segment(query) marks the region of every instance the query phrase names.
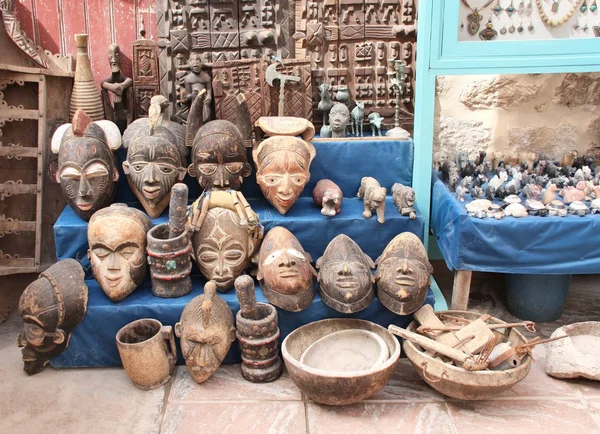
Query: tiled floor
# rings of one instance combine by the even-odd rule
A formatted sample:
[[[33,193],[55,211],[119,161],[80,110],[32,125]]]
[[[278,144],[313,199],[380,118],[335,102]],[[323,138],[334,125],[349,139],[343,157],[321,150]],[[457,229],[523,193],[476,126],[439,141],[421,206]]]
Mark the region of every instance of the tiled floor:
[[[385,433],[504,433],[581,434],[600,433],[600,383],[586,380],[557,380],[545,375],[545,352],[543,346],[535,348],[532,369],[526,379],[501,395],[485,401],[463,402],[445,398],[421,381],[406,358],[401,360],[392,379],[383,390],[365,401],[345,407],[329,407],[316,404],[305,398],[286,373],[274,383],[258,385],[243,381],[237,365],[224,365],[206,383],[199,385],[192,380],[185,366],[178,366],[170,382],[158,389],[144,393],[133,386],[122,369],[53,370],[49,368],[37,376],[27,377],[21,370],[20,354],[15,342],[21,320],[13,313],[0,329],[0,433],[161,433],[165,434],[186,433],[308,433],[312,434]],[[540,325],[541,334],[546,336],[561,323],[585,320],[600,320],[597,277],[574,277],[565,314],[558,323]],[[471,308],[488,312],[507,320],[513,319],[505,309],[501,291],[502,280],[483,275],[475,275]],[[435,274],[447,296],[452,277],[442,269]]]

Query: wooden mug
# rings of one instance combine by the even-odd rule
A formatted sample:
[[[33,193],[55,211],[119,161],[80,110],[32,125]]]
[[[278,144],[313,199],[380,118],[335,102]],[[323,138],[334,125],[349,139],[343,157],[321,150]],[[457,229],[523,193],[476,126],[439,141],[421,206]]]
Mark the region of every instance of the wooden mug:
[[[176,363],[177,355],[172,326],[163,326],[160,321],[146,318],[134,321],[121,328],[116,336],[117,345],[123,366],[129,376],[137,387],[144,390],[150,390],[161,386],[167,382]]]

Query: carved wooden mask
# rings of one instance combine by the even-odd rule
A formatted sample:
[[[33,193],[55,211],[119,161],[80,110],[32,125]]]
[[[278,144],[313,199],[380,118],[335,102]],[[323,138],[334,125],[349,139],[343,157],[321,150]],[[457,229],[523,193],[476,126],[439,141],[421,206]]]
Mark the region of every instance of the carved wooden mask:
[[[144,280],[148,273],[148,269],[146,249],[146,235],[152,224],[150,218],[141,211],[131,208],[124,204],[114,204],[95,213],[90,220],[88,227],[89,256],[94,276],[107,296],[114,302],[122,300],[134,291]]]
[[[25,322],[17,340],[17,345],[22,348],[22,355],[25,373],[31,375],[41,372],[49,361],[63,352],[67,347],[72,331],[83,319],[87,310],[88,289],[84,282],[84,271],[78,262],[73,259],[65,259],[53,265],[44,272],[24,290],[19,301],[19,313]]]
[[[258,271],[257,278],[260,283],[263,293],[270,303],[285,310],[296,312],[304,309],[310,305],[315,293],[313,276],[317,274],[311,264],[312,260],[309,254],[305,251],[296,237],[287,229],[278,226],[271,229],[264,238],[258,257]]]
[[[110,121],[93,121],[80,109],[74,113],[72,124],[65,124],[58,128],[53,136],[51,146],[53,152],[58,154],[58,170],[56,176],[56,180],[61,186],[63,193],[74,212],[82,218],[87,221],[94,212],[109,205],[112,201],[119,176],[115,163],[115,158],[112,152],[121,146],[121,136],[118,127]]]
[[[223,188],[240,190],[243,182],[243,178],[248,177],[251,173],[251,167],[247,160],[246,150],[243,145],[243,139],[238,129],[233,123],[223,120],[216,120],[203,125],[196,134],[193,142],[192,163],[188,168],[189,175],[196,178],[201,188]]]
[[[376,260],[377,270],[375,274],[378,296],[382,304],[390,310],[400,315],[407,315],[417,310],[424,304],[433,269],[428,259],[427,253],[420,239],[412,233],[405,232],[398,235],[388,244],[380,257]]]
[[[253,159],[257,168],[256,179],[264,196],[281,214],[285,214],[293,205],[310,179],[310,165],[316,154],[316,150],[312,144],[296,137],[286,136],[273,136],[261,142],[253,151]]]
[[[175,326],[175,334],[180,337],[182,353],[189,371],[196,382],[203,383],[218,369],[228,352],[232,343],[235,339],[235,331],[231,309],[223,299],[216,295],[216,284],[210,280],[204,287],[204,294],[196,297],[190,301],[184,309],[180,321]]]
[[[226,208],[217,207],[209,210],[201,228],[192,235],[192,243],[196,261],[201,272],[207,279],[214,281],[221,293],[233,288],[234,280],[250,266],[252,254],[255,250],[255,241],[248,229],[248,225],[242,225],[238,216],[234,211]]]
[[[353,240],[342,233],[336,237],[329,243],[322,257],[317,260],[316,267],[319,271],[317,277],[319,284],[319,291],[323,302],[333,309],[343,313],[354,313],[366,308],[372,301],[374,297],[374,292],[373,288],[374,278],[370,270],[376,268],[371,258],[367,256]]]

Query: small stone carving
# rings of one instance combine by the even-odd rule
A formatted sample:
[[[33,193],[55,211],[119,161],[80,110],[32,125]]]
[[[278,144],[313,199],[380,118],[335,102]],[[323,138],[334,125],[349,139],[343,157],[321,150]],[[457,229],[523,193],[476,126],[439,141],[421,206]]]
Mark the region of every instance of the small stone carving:
[[[235,337],[234,319],[231,310],[225,301],[216,294],[217,285],[212,281],[208,281],[204,287],[204,293],[192,299],[183,310],[180,321],[175,326],[175,333],[180,338],[182,355],[193,379],[198,383],[203,383],[218,369],[228,352]]]
[[[414,189],[399,183],[395,183],[392,187],[392,193],[394,201],[399,212],[403,216],[407,216],[411,219],[416,219],[416,211],[414,207],[415,201],[415,194]]]
[[[90,219],[88,227],[88,240],[89,246],[88,255],[94,276],[107,296],[114,302],[122,300],[134,291],[146,278],[148,271],[148,267],[146,259],[146,236],[152,225],[150,218],[141,211],[123,204],[114,204],[96,212]]]
[[[544,217],[548,215],[548,212],[546,208],[541,201],[531,199],[527,199],[525,203],[526,208],[530,216],[537,216]]]
[[[385,221],[385,210],[386,188],[380,186],[379,182],[374,177],[363,177],[361,180],[361,185],[356,197],[363,198],[364,202],[364,211],[362,214],[363,218],[369,219],[372,215],[372,211],[375,210],[377,215],[378,222],[383,224]]]
[[[589,209],[585,203],[577,200],[570,203],[569,207],[568,205],[568,210],[569,214],[575,215],[578,216],[583,217],[588,214],[589,210]]]
[[[53,265],[45,271],[23,291],[19,301],[19,313],[25,322],[17,340],[17,345],[22,348],[22,356],[24,364],[24,370],[27,374],[32,375],[41,372],[50,360],[60,354],[67,348],[71,334],[75,328],[83,319],[86,313],[88,297],[88,289],[84,281],[84,272],[80,264],[75,259],[65,259]]]
[[[190,237],[186,225],[188,190],[187,186],[181,182],[173,186],[170,205],[169,222],[156,226],[147,233],[147,250],[152,282],[152,291],[155,296],[166,298],[180,297],[192,291],[192,284],[190,274],[192,266],[191,261],[191,248]]]
[[[110,44],[108,52],[108,58],[112,73],[110,77],[101,82],[101,91],[104,108],[104,114],[107,119],[115,123],[122,134],[129,124],[133,123],[134,115],[134,109],[132,91],[133,80],[121,74],[121,54],[120,47],[116,44]]]
[[[473,186],[470,192],[471,196],[474,200],[479,199],[483,199],[483,198],[485,194],[484,190],[479,186]]]
[[[546,207],[550,216],[557,216],[564,217],[568,214],[568,210],[566,208],[565,204],[559,200],[553,200],[552,202],[546,205]]]
[[[481,219],[487,217],[487,213],[489,208],[493,203],[489,200],[485,199],[476,199],[469,203],[465,206],[468,216]]]
[[[311,304],[315,293],[314,280],[316,273],[311,264],[312,259],[292,233],[283,227],[278,226],[273,228],[266,234],[258,256],[258,272],[257,277],[264,295],[270,303],[285,310],[295,312],[303,310]]]
[[[526,217],[528,214],[527,209],[522,204],[518,203],[514,203],[509,205],[505,208],[504,212],[506,216],[512,216],[516,218]]]
[[[488,186],[494,188],[492,189],[496,190],[502,186],[508,179],[508,175],[506,171],[505,170],[501,170],[490,180]]]
[[[119,178],[119,173],[116,167],[115,158],[112,152],[121,146],[121,137],[118,127],[110,121],[94,121],[81,110],[76,110],[72,124],[63,124],[55,132],[51,141],[51,150],[58,155],[58,169],[56,173],[56,181],[60,183],[63,194],[74,212],[84,220],[88,220],[94,212],[109,205],[112,201],[115,190],[115,185]]]
[[[494,218],[498,220],[502,219],[504,216],[504,212],[503,208],[499,205],[495,204],[491,204],[489,208],[488,207],[487,216],[489,218]]]
[[[247,275],[242,275],[235,279],[236,294],[240,303],[240,308],[236,316],[236,336],[239,342],[242,355],[242,361],[241,370],[243,378],[252,382],[261,383],[273,381],[281,375],[283,365],[278,353],[278,340],[280,333],[278,326],[278,315],[274,306],[264,303],[256,303],[254,279]]]
[[[341,205],[343,198],[343,194],[339,186],[332,181],[327,179],[318,181],[312,193],[314,203],[321,208],[321,214],[332,218],[340,212]]]
[[[569,186],[564,187],[559,194],[563,197],[564,204],[568,204],[575,201],[584,201],[586,196],[585,191],[585,183],[582,185],[580,185],[579,182],[577,187]]]
[[[556,199],[556,195],[557,185],[552,183],[547,186],[547,187],[543,194],[542,198],[542,202],[545,206],[549,204]]]
[[[448,185],[449,191],[454,192],[457,184],[459,181],[459,176],[458,169],[455,162],[447,159],[442,162],[441,170],[442,174],[442,178]]]
[[[331,138],[345,138],[347,135],[347,130],[348,124],[350,120],[350,113],[346,105],[338,102],[339,103],[334,104],[330,112],[330,116]]]
[[[205,70],[207,66],[203,63],[201,54],[196,52],[191,52],[188,60],[190,72],[180,79],[180,84],[185,90],[185,95],[183,104],[189,107],[202,90],[206,90],[206,96],[203,102],[202,121],[207,123],[212,117],[211,107],[212,99],[212,84],[210,74]]]
[[[373,112],[368,115],[369,122],[371,129],[372,135],[373,137],[378,136],[382,136],[382,127],[385,119],[382,116],[375,112]]]
[[[351,125],[352,129],[352,134],[358,137],[363,137],[363,124],[365,111],[364,110],[364,102],[355,101],[356,105],[351,113],[352,121]]]
[[[319,285],[319,292],[324,303],[336,311],[348,314],[357,312],[368,307],[374,298],[374,278],[370,271],[376,267],[371,258],[367,256],[353,240],[346,235],[342,234],[335,237],[328,245],[322,257],[317,260],[316,267],[319,271],[317,277]]]
[[[327,125],[328,121],[329,114],[334,104],[331,99],[329,91],[331,86],[327,83],[323,83],[319,86],[320,94],[320,99],[317,109],[323,113],[323,126]]]
[[[600,198],[595,199],[590,202],[591,213],[594,214],[600,213]]]
[[[385,307],[399,315],[407,315],[416,311],[424,304],[427,294],[433,269],[428,259],[426,250],[420,239],[413,233],[405,232],[398,235],[387,245],[382,254],[376,261],[377,269],[375,276],[378,298]]]
[[[565,335],[569,337],[550,342],[546,346],[546,374],[556,378],[584,378],[600,381],[600,365],[598,361],[600,357],[600,322],[593,321],[570,324],[559,328],[552,333],[551,338],[557,338]]]

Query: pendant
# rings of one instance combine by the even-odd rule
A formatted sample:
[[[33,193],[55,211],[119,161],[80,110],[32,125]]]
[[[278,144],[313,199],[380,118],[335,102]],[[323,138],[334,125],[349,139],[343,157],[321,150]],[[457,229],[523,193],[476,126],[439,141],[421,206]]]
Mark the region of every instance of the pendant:
[[[524,0],[521,0],[517,9],[518,9],[518,15],[522,17],[523,17],[525,13],[525,7]]]
[[[557,13],[559,9],[559,6],[560,0],[553,0],[553,2],[551,10],[553,13]]]
[[[461,22],[460,30],[463,31],[465,27],[463,22],[462,24]]]
[[[480,39],[488,41],[495,39],[497,35],[497,31],[492,28],[494,27],[490,19],[487,23],[486,28],[479,33],[479,35]]]
[[[583,13],[587,12],[588,8],[587,4],[587,0],[584,0],[583,3],[580,8],[580,11]]]
[[[495,16],[499,16],[503,11],[504,10],[500,4],[500,0],[497,0],[496,6],[493,8],[493,12],[497,15]]]
[[[508,30],[511,34],[515,32],[516,29],[514,25],[511,25]]]
[[[590,8],[591,12],[595,12],[598,8],[598,6],[596,0],[594,0],[591,5]]]
[[[507,33],[507,29],[506,26],[503,26],[500,31],[500,34],[505,35]]]
[[[473,36],[477,34],[479,32],[480,26],[480,22],[482,21],[483,17],[478,13],[477,9],[475,9],[472,14],[467,15],[467,22],[468,20],[467,29],[468,33]]]
[[[518,33],[522,33],[524,30],[523,24],[521,23],[517,28]]]
[[[509,16],[510,17],[516,12],[516,8],[514,7],[513,0],[511,0],[511,2],[509,6],[505,9],[506,12]]]
[[[534,27],[533,23],[530,20],[530,23],[528,27],[528,30],[531,32],[533,32],[535,28]]]
[[[532,15],[533,6],[532,5],[532,0],[529,0],[526,11],[526,15],[527,17],[531,17]]]
[[[594,26],[593,29],[595,37],[600,37],[600,26]]]
[[[586,32],[589,30],[589,27],[587,23],[586,23],[584,27],[583,26],[583,31]]]

